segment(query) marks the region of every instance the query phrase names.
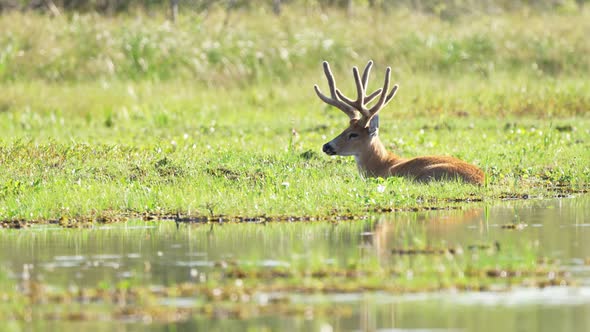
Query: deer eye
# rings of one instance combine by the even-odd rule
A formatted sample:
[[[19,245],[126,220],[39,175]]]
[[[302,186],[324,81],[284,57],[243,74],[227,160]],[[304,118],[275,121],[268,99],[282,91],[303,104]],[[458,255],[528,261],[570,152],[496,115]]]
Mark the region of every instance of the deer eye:
[[[359,135],[356,133],[350,133],[348,137],[349,141],[351,139],[357,138]]]

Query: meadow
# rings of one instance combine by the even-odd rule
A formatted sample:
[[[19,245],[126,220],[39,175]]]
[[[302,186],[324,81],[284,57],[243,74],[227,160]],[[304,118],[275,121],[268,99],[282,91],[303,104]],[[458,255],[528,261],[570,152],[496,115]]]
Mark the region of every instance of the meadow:
[[[6,322],[0,330],[171,330],[297,330],[460,329],[470,331],[587,330],[590,325],[587,236],[590,174],[590,13],[580,2],[509,2],[495,1],[513,9],[480,11],[474,2],[451,2],[457,6],[473,4],[472,10],[459,11],[448,1],[411,1],[422,4],[447,4],[419,11],[377,0],[375,9],[356,1],[351,11],[322,2],[284,2],[280,16],[254,2],[237,2],[235,8],[212,6],[207,10],[182,10],[173,23],[160,7],[98,14],[91,9],[103,2],[76,2],[90,7],[74,11],[7,10],[0,14],[0,225],[3,229],[0,233],[0,320]],[[387,65],[400,88],[394,100],[380,113],[380,139],[400,156],[452,155],[481,167],[487,176],[483,187],[454,182],[416,183],[404,178],[366,179],[359,175],[353,158],[326,156],[320,148],[349,124],[345,114],[320,102],[313,90],[314,83],[327,90],[321,62],[328,60],[345,95],[354,94],[351,66],[364,66],[371,58],[375,64],[370,88],[380,85]],[[60,10],[72,2],[55,0]],[[132,1],[105,2],[133,6]]]
[[[174,25],[161,15],[140,13],[107,17],[94,14],[70,14],[54,17],[37,13],[6,13],[0,17],[0,219],[6,226],[60,220],[64,226],[83,221],[109,221],[134,216],[171,216],[191,218],[300,217],[328,218],[364,215],[371,212],[455,207],[464,202],[511,198],[556,197],[587,191],[590,178],[590,57],[590,13],[586,10],[555,12],[518,11],[494,15],[470,14],[451,19],[405,10],[383,12],[361,8],[351,15],[339,10],[308,10],[286,7],[280,18],[261,9],[236,10],[229,17],[223,10],[181,15]],[[329,60],[344,93],[353,92],[351,66],[363,66],[369,58],[375,61],[373,86],[380,84],[385,66],[392,66],[392,80],[401,85],[397,96],[381,113],[381,139],[393,150],[404,158],[428,154],[452,155],[480,166],[488,176],[484,187],[454,183],[417,184],[401,178],[365,179],[359,176],[353,159],[325,156],[320,147],[346,127],[348,119],[339,111],[322,104],[311,88],[316,83],[326,89],[320,61]]]

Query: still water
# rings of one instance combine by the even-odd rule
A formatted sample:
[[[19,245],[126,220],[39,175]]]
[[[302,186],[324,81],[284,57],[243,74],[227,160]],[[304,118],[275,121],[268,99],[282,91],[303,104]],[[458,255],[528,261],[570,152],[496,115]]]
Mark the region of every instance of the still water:
[[[34,280],[49,289],[78,289],[86,287],[108,287],[123,283],[162,287],[184,283],[204,283],[224,264],[234,264],[253,269],[278,268],[287,269],[305,266],[346,266],[354,262],[369,262],[375,266],[396,266],[395,249],[412,247],[461,248],[467,252],[472,245],[527,253],[524,257],[542,258],[554,263],[567,272],[574,285],[566,287],[511,287],[507,290],[490,292],[459,292],[451,290],[402,294],[378,290],[305,294],[293,292],[250,294],[258,306],[282,306],[284,310],[237,317],[230,315],[194,315],[169,323],[147,320],[110,320],[108,314],[73,320],[27,320],[10,319],[0,324],[0,331],[40,330],[129,331],[167,331],[171,330],[236,331],[250,330],[299,331],[590,331],[590,196],[551,200],[506,201],[493,205],[467,205],[458,210],[397,213],[375,216],[366,220],[332,223],[318,222],[252,224],[178,224],[168,221],[146,223],[137,221],[119,225],[99,225],[91,229],[67,229],[40,227],[24,230],[0,230],[0,286],[18,288],[26,280]],[[160,299],[160,306],[193,307],[207,304],[190,297]],[[84,303],[75,303],[64,310],[89,311],[95,308]]]

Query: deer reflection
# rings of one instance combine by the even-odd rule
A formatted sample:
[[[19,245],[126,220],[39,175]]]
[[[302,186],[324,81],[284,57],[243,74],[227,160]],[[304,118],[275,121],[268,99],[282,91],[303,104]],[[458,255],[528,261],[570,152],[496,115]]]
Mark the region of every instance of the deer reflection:
[[[376,255],[380,261],[391,256],[393,249],[399,249],[434,248],[445,249],[440,247],[442,243],[453,244],[459,242],[466,234],[462,230],[466,230],[468,225],[475,225],[480,226],[485,222],[484,207],[464,210],[426,211],[422,212],[402,213],[394,215],[383,215],[368,223],[361,234],[363,254],[368,255]]]

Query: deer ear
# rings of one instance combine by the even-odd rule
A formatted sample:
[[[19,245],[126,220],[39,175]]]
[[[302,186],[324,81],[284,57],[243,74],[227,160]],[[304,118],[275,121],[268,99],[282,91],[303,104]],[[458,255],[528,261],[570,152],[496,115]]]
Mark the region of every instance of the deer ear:
[[[379,115],[375,115],[375,116],[371,118],[369,125],[369,134],[371,137],[376,136],[377,136],[379,127]]]

